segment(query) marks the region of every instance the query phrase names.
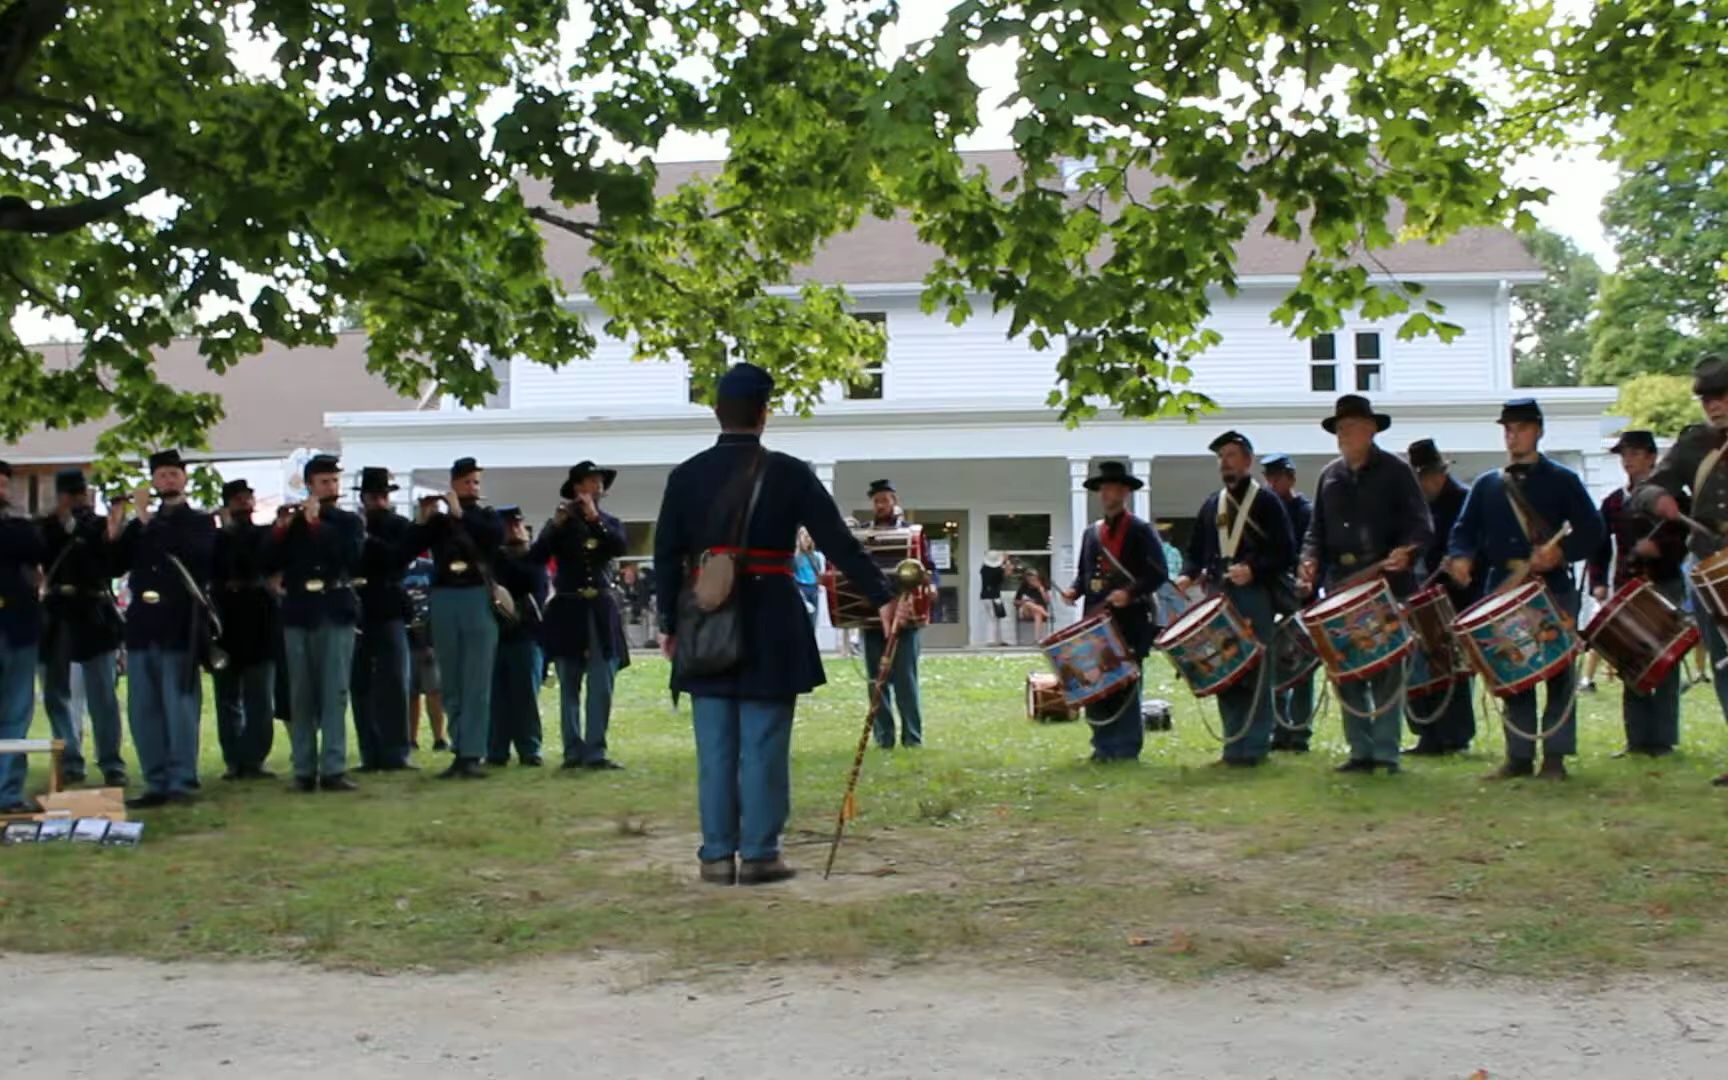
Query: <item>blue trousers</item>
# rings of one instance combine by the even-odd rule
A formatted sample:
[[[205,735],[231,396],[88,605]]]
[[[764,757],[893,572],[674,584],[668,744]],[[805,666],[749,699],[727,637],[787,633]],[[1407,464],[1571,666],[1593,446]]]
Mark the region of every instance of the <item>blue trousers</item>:
[[[127,650],[127,715],[132,741],[148,791],[154,794],[188,793],[196,785],[202,700],[202,678],[195,658],[189,651],[152,645]]]
[[[1534,742],[1515,733],[1513,725],[1532,735],[1539,730],[1553,732],[1543,739],[1543,757],[1562,757],[1577,753],[1577,726],[1574,705],[1575,700],[1576,664],[1567,667],[1546,682],[1546,698],[1538,721],[1536,687],[1505,699],[1506,755],[1509,761],[1534,761],[1536,748]],[[1582,600],[1576,592],[1555,593],[1554,601],[1576,621]]]
[[[538,701],[542,672],[541,654],[538,644],[530,638],[498,643],[492,692],[488,759],[496,762],[507,762],[513,745],[519,759],[536,758],[541,755],[542,727]]]
[[[1453,684],[1449,702],[1445,690],[1408,699],[1407,708],[1410,730],[1417,738],[1419,747],[1452,751],[1467,749],[1476,734],[1473,693],[1475,688],[1474,676],[1466,676]]]
[[[606,658],[597,648],[590,646],[585,661],[561,657],[557,662],[559,683],[561,731],[564,761],[585,763],[605,760],[607,756],[607,738],[617,667],[617,658]],[[587,697],[585,711],[582,699],[584,680]]]
[[[1724,717],[1728,719],[1728,669],[1716,667],[1728,656],[1728,644],[1724,640],[1723,631],[1719,630],[1694,593],[1692,600],[1694,619],[1706,644],[1709,663],[1708,675]]]
[[[409,760],[409,650],[406,624],[399,619],[362,626],[356,643],[351,683],[353,719],[361,766],[373,769],[406,765]]]
[[[695,696],[692,703],[698,766],[698,797],[703,840],[698,857],[709,862],[738,855],[747,860],[768,860],[780,855],[780,842],[790,811],[790,742],[796,699],[769,700]]]
[[[274,745],[276,665],[273,661],[264,661],[237,668],[230,666],[213,674],[212,679],[216,703],[218,736],[225,765],[230,769],[247,770],[262,768]]]
[[[896,741],[893,711],[897,702],[901,723],[900,741],[907,746],[922,746],[922,721],[918,674],[921,632],[916,629],[902,631],[890,675],[878,708],[872,716],[876,745],[892,749]],[[878,629],[863,630],[866,676],[872,681],[876,678],[886,645],[885,635]]]
[[[326,623],[313,627],[287,626],[284,630],[291,703],[289,730],[294,775],[299,779],[338,777],[346,772],[346,716],[356,631],[352,625]]]
[[[1264,651],[1257,669],[1217,696],[1225,741],[1222,756],[1225,760],[1242,761],[1264,758],[1271,746],[1275,727],[1270,647],[1275,629],[1275,620],[1270,597],[1264,589],[1253,585],[1245,587],[1226,585],[1224,590],[1239,615],[1249,623]]]
[[[28,737],[34,707],[33,690],[38,658],[37,644],[13,645],[0,636],[0,739],[23,739]],[[27,755],[21,754],[0,755],[0,809],[7,809],[23,802],[28,768]]]
[[[1367,679],[1336,684],[1343,717],[1342,721],[1352,760],[1396,764],[1399,760],[1404,707],[1402,685],[1406,674],[1400,665],[1393,666]]]
[[[1144,679],[1143,674],[1127,687],[1115,694],[1087,705],[1084,711],[1090,727],[1093,760],[1136,760],[1144,744],[1144,725],[1140,711]]]
[[[498,627],[487,590],[479,586],[433,588],[429,598],[429,614],[450,738],[458,758],[476,761],[484,758],[488,750],[494,665],[498,643]]]
[[[1312,734],[1312,719],[1314,703],[1314,687],[1316,674],[1313,672],[1287,690],[1274,692],[1274,702],[1277,714],[1287,726],[1275,726],[1272,741],[1273,748],[1307,747]]]
[[[66,743],[61,763],[66,776],[74,779],[85,775],[87,764],[82,749],[82,726],[72,707],[72,674],[75,663],[82,671],[85,703],[89,711],[96,748],[98,768],[105,774],[126,771],[121,749],[121,725],[117,691],[116,654],[110,650],[84,661],[73,661],[64,656],[45,658],[41,664],[42,697],[53,737]]]

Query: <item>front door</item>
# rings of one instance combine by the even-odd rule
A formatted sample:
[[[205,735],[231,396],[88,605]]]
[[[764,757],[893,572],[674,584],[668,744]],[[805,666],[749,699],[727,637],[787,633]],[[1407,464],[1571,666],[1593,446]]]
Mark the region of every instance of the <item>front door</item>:
[[[966,564],[968,514],[964,511],[919,509],[907,513],[911,520],[922,525],[936,566],[938,592],[932,623],[924,633],[923,646],[939,648],[963,648],[970,642],[969,624],[973,606],[968,601],[971,587]]]

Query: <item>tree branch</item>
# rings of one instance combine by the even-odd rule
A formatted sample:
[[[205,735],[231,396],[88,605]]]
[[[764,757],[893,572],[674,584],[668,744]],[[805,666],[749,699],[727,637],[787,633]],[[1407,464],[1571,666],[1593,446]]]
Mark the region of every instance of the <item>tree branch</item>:
[[[115,215],[137,200],[160,188],[158,183],[151,182],[143,184],[127,184],[109,196],[60,206],[33,208],[25,199],[15,196],[0,197],[0,232],[15,232],[39,235],[57,235],[79,230],[90,224]]]
[[[600,226],[595,223],[582,221],[559,214],[542,207],[529,207],[529,213],[532,218],[595,242],[603,242],[604,233]]]
[[[16,87],[24,67],[34,56],[41,42],[64,21],[70,6],[68,0],[16,0],[0,12],[0,94],[9,93]]]

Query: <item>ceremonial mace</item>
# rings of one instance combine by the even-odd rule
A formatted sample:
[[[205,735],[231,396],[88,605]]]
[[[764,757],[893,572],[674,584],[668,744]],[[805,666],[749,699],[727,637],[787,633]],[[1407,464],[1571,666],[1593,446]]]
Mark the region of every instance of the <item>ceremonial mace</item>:
[[[902,618],[907,601],[916,590],[925,586],[928,580],[927,570],[919,559],[909,558],[898,562],[892,579],[897,587],[897,595],[888,638],[871,689],[869,702],[846,787],[837,817],[836,826],[823,876],[826,881],[831,874],[847,821],[856,816],[855,792],[868,746],[875,714],[881,703],[898,648]]]

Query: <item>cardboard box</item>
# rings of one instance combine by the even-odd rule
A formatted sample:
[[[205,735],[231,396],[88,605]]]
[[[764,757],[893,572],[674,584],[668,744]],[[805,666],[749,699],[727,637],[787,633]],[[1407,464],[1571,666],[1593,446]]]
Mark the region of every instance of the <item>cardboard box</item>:
[[[37,820],[45,820],[51,817],[90,818],[104,818],[112,822],[127,821],[124,803],[124,788],[107,787],[64,791],[37,797],[43,812],[35,816]]]

